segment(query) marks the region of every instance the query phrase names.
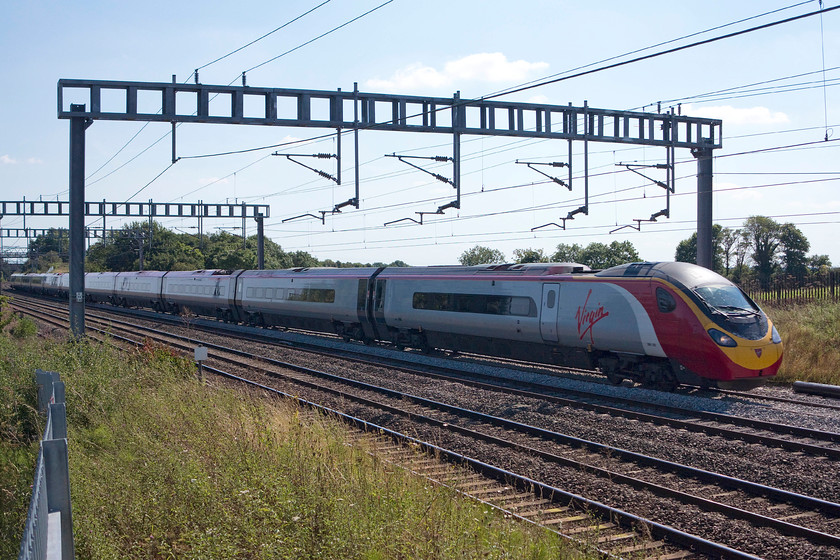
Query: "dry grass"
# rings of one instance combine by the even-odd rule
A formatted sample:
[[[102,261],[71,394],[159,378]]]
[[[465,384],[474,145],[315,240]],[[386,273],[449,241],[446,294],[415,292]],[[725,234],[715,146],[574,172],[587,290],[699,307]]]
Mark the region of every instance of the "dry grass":
[[[783,339],[784,347],[784,356],[782,366],[776,379],[783,382],[804,381],[833,384],[840,384],[840,302],[821,302],[794,306],[780,307],[764,306],[765,310],[774,322]]]

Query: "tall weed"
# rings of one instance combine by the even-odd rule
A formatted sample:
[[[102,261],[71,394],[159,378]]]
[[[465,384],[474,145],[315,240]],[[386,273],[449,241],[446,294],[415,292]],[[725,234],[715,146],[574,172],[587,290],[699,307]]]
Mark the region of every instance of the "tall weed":
[[[782,336],[784,347],[784,355],[782,365],[776,379],[780,381],[789,382],[800,380],[821,383],[840,384],[840,302],[820,302],[793,306],[779,307],[764,306]]]

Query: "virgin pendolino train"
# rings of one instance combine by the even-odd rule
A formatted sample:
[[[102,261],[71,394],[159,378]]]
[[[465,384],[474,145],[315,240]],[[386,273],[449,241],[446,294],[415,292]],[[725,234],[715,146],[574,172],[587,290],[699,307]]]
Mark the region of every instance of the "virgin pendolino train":
[[[783,354],[781,338],[765,313],[733,283],[712,271],[689,263],[647,262],[622,265],[596,272],[575,263],[424,267],[334,268],[300,268],[284,270],[245,270],[155,271],[85,274],[86,301],[151,308],[160,312],[180,313],[185,310],[223,320],[261,326],[279,326],[335,333],[349,340],[390,342],[400,348],[445,349],[599,370],[614,384],[626,379],[648,386],[671,390],[680,384],[751,389],[777,374]],[[13,288],[67,297],[70,283],[68,274],[13,274]]]

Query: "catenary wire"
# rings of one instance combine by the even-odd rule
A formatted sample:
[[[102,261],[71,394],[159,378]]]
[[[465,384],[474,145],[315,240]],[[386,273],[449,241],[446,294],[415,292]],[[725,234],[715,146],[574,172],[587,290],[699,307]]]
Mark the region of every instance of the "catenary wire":
[[[308,15],[330,2],[332,0],[326,0],[303,13],[288,21],[280,26],[265,34],[230,52],[196,68],[196,72],[210,66],[235,54],[281,30]]]

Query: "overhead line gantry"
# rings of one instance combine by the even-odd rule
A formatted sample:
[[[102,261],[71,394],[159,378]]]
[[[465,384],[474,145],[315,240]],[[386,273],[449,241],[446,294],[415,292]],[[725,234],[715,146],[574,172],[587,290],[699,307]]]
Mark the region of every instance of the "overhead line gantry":
[[[359,92],[357,85],[350,91],[312,90],[180,83],[61,79],[58,83],[58,118],[70,120],[70,269],[71,331],[78,336],[84,333],[83,304],[84,280],[84,141],[86,128],[96,120],[138,121],[171,123],[173,131],[178,123],[205,123],[292,127],[329,128],[339,131],[352,130],[355,136],[355,195],[347,204],[359,208],[359,178],[358,135],[360,131],[394,131],[450,134],[453,139],[453,178],[457,204],[449,203],[451,208],[460,208],[460,138],[462,134],[584,141],[585,154],[590,141],[690,149],[698,162],[698,264],[711,268],[711,225],[712,151],[722,146],[722,124],[720,120],[668,114],[623,111],[582,107],[476,99],[462,99],[457,92],[452,98],[415,96]],[[172,138],[172,161],[177,161],[174,132]],[[579,212],[589,214],[586,202]],[[222,103],[214,102],[211,111],[211,100],[221,97]]]

